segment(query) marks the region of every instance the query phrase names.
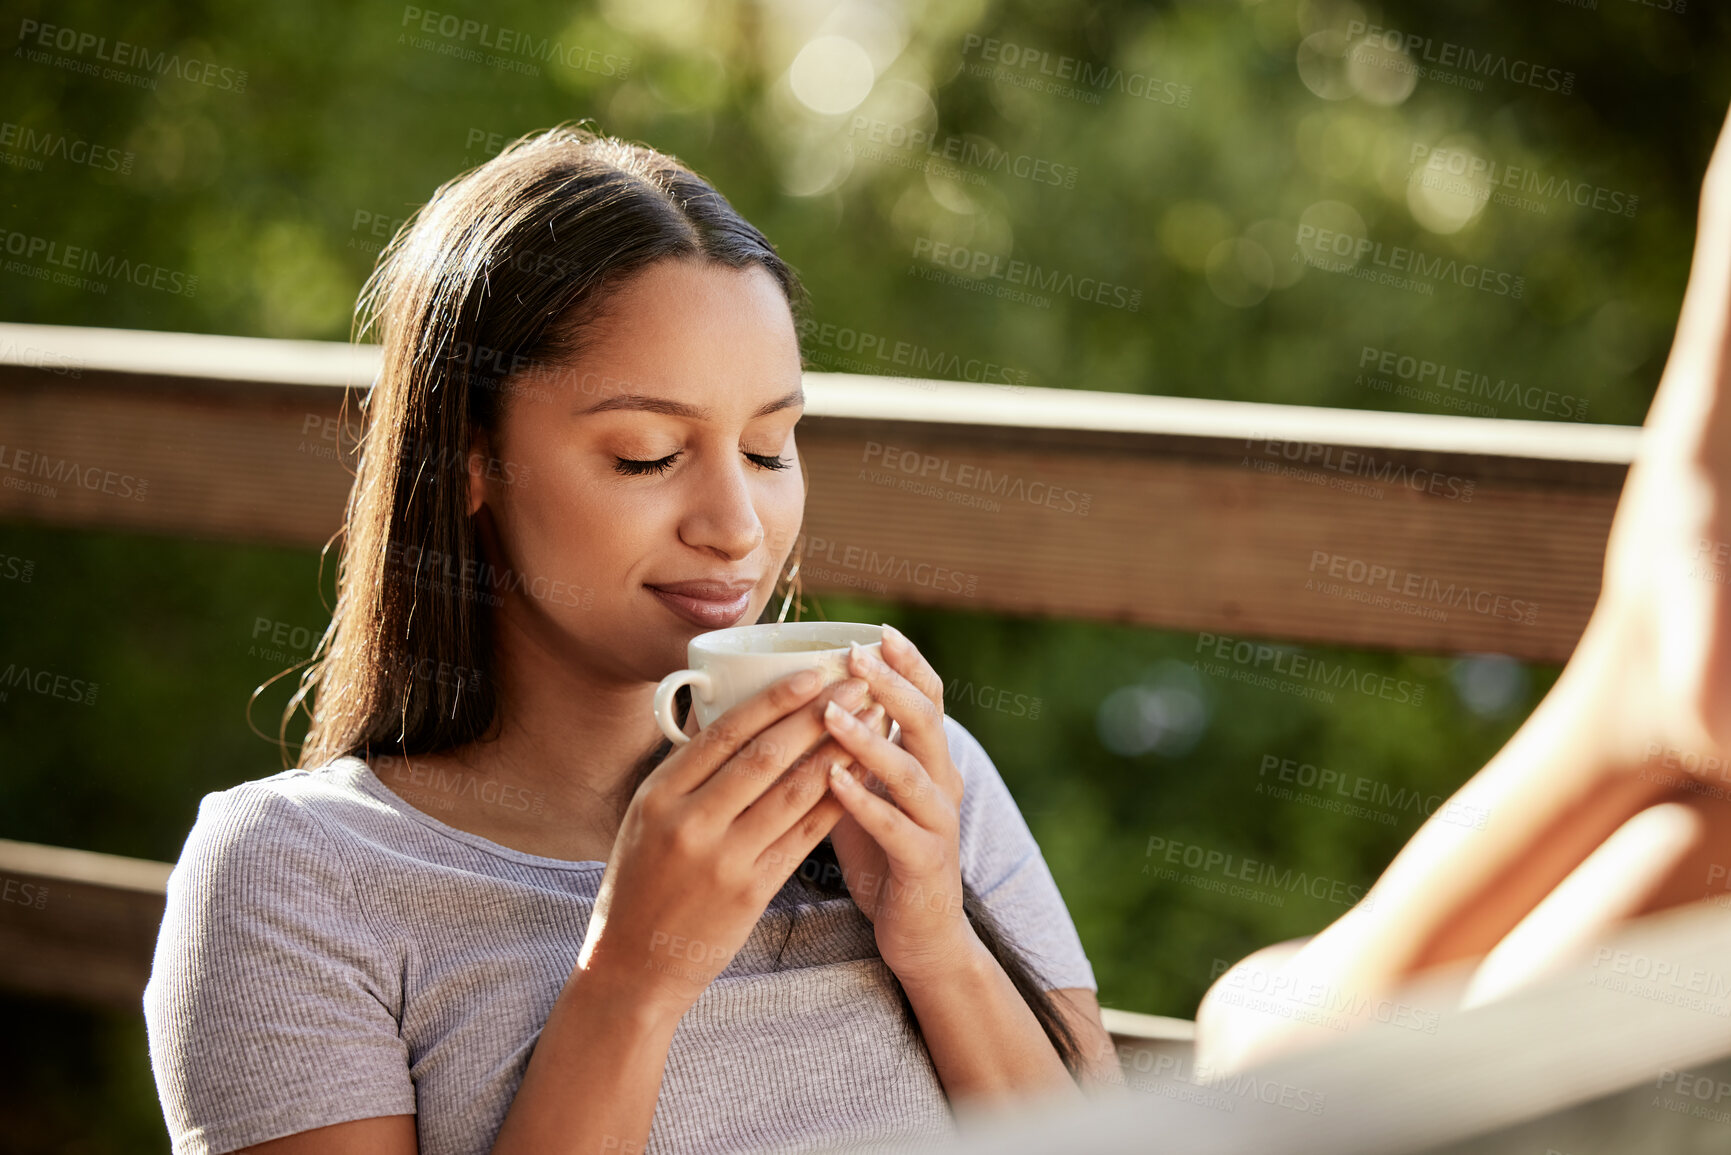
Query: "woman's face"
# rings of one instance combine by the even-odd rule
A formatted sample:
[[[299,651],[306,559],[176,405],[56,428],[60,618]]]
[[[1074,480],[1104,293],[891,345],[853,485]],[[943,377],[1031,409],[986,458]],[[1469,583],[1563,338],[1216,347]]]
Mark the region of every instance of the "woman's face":
[[[496,439],[478,433],[470,460],[470,513],[489,507],[477,527],[495,564],[510,571],[501,627],[521,626],[523,637],[610,680],[652,682],[685,665],[687,640],[705,630],[753,623],[768,601],[802,522],[805,487],[795,449],[794,428],[803,411],[800,352],[789,306],[772,275],[757,265],[738,270],[702,260],[665,260],[650,266],[613,291],[574,362],[528,370],[509,379]],[[703,582],[726,584],[738,592],[696,589],[700,600],[685,600],[664,588]]]

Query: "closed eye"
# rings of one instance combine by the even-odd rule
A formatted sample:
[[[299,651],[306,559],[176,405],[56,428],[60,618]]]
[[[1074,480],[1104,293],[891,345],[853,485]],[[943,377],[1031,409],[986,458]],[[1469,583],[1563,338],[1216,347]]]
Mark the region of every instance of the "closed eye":
[[[622,474],[635,476],[640,475],[664,473],[681,454],[675,453],[661,459],[646,461],[616,458],[616,471]],[[791,463],[777,456],[770,456],[745,453],[745,456],[760,468],[773,471],[786,470]]]

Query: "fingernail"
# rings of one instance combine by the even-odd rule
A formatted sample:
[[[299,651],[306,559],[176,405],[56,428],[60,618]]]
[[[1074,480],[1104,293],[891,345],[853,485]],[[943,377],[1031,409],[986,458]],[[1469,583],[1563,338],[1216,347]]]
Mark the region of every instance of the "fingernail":
[[[905,636],[893,626],[887,623],[880,623],[883,631],[884,645],[899,650],[906,642]]]
[[[792,686],[795,691],[802,694],[814,691],[820,686],[821,672],[813,667],[799,672],[793,679]]]
[[[826,720],[843,725],[857,724],[857,720],[847,711],[842,709],[833,699],[826,704],[825,713]]]
[[[840,763],[831,763],[829,774],[832,783],[839,785],[846,783],[851,785],[853,781]]]

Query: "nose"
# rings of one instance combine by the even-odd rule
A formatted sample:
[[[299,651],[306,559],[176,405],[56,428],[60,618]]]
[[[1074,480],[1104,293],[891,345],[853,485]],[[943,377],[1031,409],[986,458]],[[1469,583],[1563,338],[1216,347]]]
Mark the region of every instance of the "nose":
[[[764,528],[753,501],[753,491],[745,471],[752,468],[736,451],[732,456],[739,460],[731,463],[724,460],[713,468],[690,471],[693,491],[688,494],[686,512],[680,523],[679,535],[686,544],[735,560],[749,556],[764,539]]]

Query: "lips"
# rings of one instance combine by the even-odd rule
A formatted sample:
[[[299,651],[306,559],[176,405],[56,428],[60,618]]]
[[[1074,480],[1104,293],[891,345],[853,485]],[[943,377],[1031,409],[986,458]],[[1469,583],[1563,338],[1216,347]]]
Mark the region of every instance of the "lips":
[[[755,582],[742,581],[697,580],[645,586],[678,616],[694,624],[711,629],[728,627],[736,623],[747,611]]]
[[[734,600],[740,593],[747,593],[756,586],[757,581],[741,579],[734,580],[701,579],[688,581],[652,584],[650,588],[703,600],[722,602]]]

